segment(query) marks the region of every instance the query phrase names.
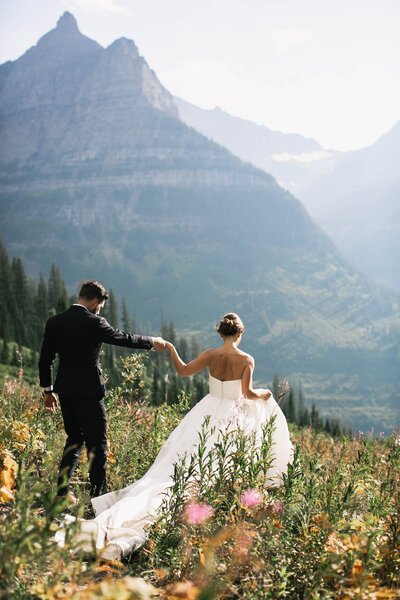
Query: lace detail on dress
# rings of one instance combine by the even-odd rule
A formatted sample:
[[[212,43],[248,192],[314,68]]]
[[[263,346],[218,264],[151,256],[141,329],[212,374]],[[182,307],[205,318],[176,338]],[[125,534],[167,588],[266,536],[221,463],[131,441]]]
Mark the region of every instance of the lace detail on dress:
[[[234,417],[238,417],[245,414],[246,412],[246,401],[245,397],[242,395],[234,401],[233,409],[233,413]]]

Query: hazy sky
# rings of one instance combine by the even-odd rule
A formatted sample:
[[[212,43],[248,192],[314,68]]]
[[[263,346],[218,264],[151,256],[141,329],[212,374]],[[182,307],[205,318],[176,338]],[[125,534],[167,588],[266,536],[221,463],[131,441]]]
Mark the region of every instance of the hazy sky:
[[[0,0],[0,62],[17,58],[46,32],[54,27],[60,15],[67,9],[77,18],[81,32],[105,46],[122,36],[134,39],[141,53],[166,87],[173,93],[204,108],[219,106],[231,113],[284,132],[297,132],[316,139],[326,148],[348,150],[372,143],[400,119],[400,0]]]

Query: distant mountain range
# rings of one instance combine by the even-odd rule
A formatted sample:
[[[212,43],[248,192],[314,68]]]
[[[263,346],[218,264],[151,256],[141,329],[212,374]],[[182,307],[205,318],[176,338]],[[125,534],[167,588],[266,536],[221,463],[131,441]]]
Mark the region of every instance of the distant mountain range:
[[[344,256],[371,279],[384,286],[400,292],[400,173],[397,163],[400,152],[400,121],[390,131],[369,147],[350,152],[338,152],[324,149],[314,140],[295,134],[283,134],[238,117],[233,117],[219,108],[211,110],[202,109],[175,97],[181,119],[187,124],[228,149],[242,159],[273,175],[282,186],[296,195],[304,204],[311,215],[331,237]]]
[[[329,234],[341,251],[373,280],[400,293],[400,172],[398,164],[400,153],[400,121],[391,130],[370,146],[356,151],[344,153],[336,158],[336,163],[332,172],[317,180],[309,187],[299,194],[311,214]]]
[[[247,325],[243,346],[257,358],[257,378],[267,384],[275,372],[289,376],[292,383],[301,383],[308,401],[315,401],[321,410],[339,417],[355,427],[391,430],[399,420],[398,354],[399,350],[399,316],[395,298],[370,284],[342,258],[329,238],[314,223],[299,201],[266,173],[246,163],[182,122],[174,98],[160,83],[131,40],[119,39],[105,49],[79,32],[74,16],[65,12],[56,26],[18,60],[0,65],[0,116],[2,144],[0,155],[0,232],[10,252],[23,258],[33,275],[47,270],[54,260],[60,267],[72,292],[82,278],[96,277],[125,297],[146,330],[158,331],[161,318],[174,320],[182,331],[198,334],[206,344],[218,342],[212,326],[224,311],[237,310]],[[290,141],[302,148],[302,139]],[[314,151],[315,143],[309,140],[309,150]]]
[[[322,174],[329,173],[335,163],[336,152],[324,150],[318,142],[295,133],[285,134],[268,128],[245,119],[233,116],[218,107],[210,110],[200,108],[174,96],[181,120],[207,137],[228,149],[241,159],[273,175],[281,186],[296,195],[314,183]]]

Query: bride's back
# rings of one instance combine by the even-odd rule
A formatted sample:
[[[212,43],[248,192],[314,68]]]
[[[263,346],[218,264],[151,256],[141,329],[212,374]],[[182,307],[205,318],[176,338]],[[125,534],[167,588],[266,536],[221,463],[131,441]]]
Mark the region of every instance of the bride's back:
[[[209,362],[209,369],[212,376],[222,381],[236,380],[241,379],[244,371],[249,362],[250,356],[234,347],[229,349],[222,347],[212,350]]]

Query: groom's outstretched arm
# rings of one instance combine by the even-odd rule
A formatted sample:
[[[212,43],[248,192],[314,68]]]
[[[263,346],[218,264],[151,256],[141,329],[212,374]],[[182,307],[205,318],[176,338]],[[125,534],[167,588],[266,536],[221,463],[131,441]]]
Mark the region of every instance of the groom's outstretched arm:
[[[98,338],[101,342],[113,345],[130,348],[143,349],[152,349],[158,339],[153,337],[126,333],[111,326],[104,317],[99,317],[98,322]]]

